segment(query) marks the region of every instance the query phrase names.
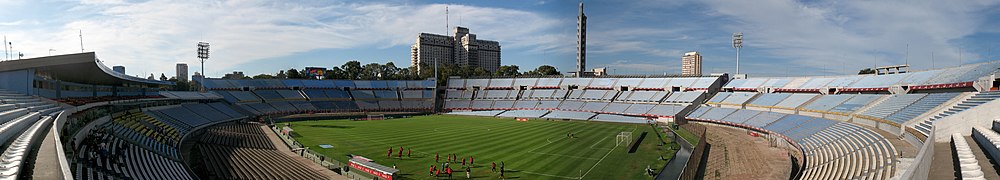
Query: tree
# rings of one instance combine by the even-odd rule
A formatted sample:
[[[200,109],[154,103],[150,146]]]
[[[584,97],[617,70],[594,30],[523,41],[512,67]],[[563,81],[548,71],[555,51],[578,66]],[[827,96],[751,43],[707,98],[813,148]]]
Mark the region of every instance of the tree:
[[[380,66],[380,70],[379,74],[382,79],[391,80],[396,80],[399,78],[398,74],[400,70],[400,68],[396,67],[393,62],[388,62],[385,64]]]
[[[348,77],[345,71],[339,67],[333,67],[327,71],[324,78],[327,79],[348,79]]]
[[[400,80],[413,80],[415,79],[413,74],[410,70],[409,68],[402,68],[395,74],[395,78],[393,79]]]
[[[561,75],[558,70],[554,67],[549,65],[542,65],[540,66],[534,70],[525,73],[525,74],[532,75]]]
[[[290,68],[289,70],[285,71],[286,73],[286,78],[289,79],[303,79],[304,77],[299,71],[294,68]]]
[[[360,62],[352,60],[347,62],[343,65],[340,68],[345,72],[347,79],[355,80],[359,79],[360,75],[362,72],[362,67]]]
[[[275,76],[268,74],[260,74],[253,76],[252,79],[275,79]]]
[[[873,69],[869,68],[865,68],[865,69],[860,70],[858,74],[860,75],[869,74],[876,74],[876,71]]]
[[[382,65],[381,65],[377,63],[370,63],[363,66],[362,67],[362,71],[359,78],[363,80],[376,80],[381,79],[381,77]]]
[[[519,66],[515,65],[509,65],[505,66],[500,66],[496,72],[495,71],[495,75],[500,76],[514,76],[521,75],[521,73],[519,71]]]
[[[176,78],[175,81],[175,85],[173,86],[173,90],[176,91],[190,91],[191,89],[191,82],[189,81],[176,81]]]
[[[275,76],[275,78],[279,79],[283,79],[287,78],[287,76],[284,70],[279,70],[279,71]]]

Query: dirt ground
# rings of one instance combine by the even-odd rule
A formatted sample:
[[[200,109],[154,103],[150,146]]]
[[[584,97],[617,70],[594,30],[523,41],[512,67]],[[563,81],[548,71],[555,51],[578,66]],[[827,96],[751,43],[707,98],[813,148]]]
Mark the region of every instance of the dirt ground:
[[[704,179],[788,179],[790,175],[791,161],[788,155],[789,151],[782,148],[771,147],[766,139],[759,137],[752,137],[744,129],[707,125],[707,142],[711,145],[707,164]]]

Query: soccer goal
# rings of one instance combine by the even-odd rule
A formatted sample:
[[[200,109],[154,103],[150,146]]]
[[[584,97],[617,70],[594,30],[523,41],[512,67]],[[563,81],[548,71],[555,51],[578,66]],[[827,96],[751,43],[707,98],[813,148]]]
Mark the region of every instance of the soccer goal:
[[[385,118],[384,114],[378,114],[376,115],[367,115],[367,118],[364,120],[385,120]]]
[[[632,138],[632,132],[621,132],[617,135],[616,140],[616,146],[621,145],[619,144],[625,143],[627,146],[630,145]]]

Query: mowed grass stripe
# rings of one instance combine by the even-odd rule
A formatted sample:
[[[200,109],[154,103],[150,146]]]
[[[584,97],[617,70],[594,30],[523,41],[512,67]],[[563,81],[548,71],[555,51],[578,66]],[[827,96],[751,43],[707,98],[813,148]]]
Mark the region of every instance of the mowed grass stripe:
[[[428,142],[428,144],[443,143],[443,142],[452,141],[447,138],[437,138],[439,137],[454,136],[455,133],[462,133],[458,136],[469,136],[466,134],[476,132],[469,129],[463,129],[445,128],[443,131],[439,128],[433,128],[438,130],[436,131],[432,130],[428,131],[427,129],[406,131],[394,131],[390,133],[380,133],[380,135],[370,135],[374,138],[381,139],[395,139],[399,137],[407,137],[406,141],[401,142],[413,142],[411,140],[421,140],[421,142]],[[466,127],[471,127],[478,131],[479,130],[484,131],[488,129],[492,130],[495,129],[501,130],[506,129],[515,129],[520,127],[514,126],[510,126],[498,128],[491,128],[495,126],[505,125],[503,124],[495,124],[495,125],[483,127],[471,126]],[[435,124],[435,126],[445,126],[443,125],[439,125]],[[447,144],[438,144],[442,146]],[[419,122],[423,120],[415,120]]]
[[[423,138],[424,141],[403,141],[406,142],[420,142],[415,144],[411,143],[411,144],[416,146],[427,145],[440,148],[438,149],[447,149],[451,152],[432,152],[435,153],[440,153],[444,154],[453,153],[466,153],[471,151],[462,151],[469,149],[463,148],[462,144],[468,144],[468,142],[461,140],[454,140],[458,138],[434,138],[428,141],[426,138]],[[489,137],[488,135],[484,136],[478,136],[471,134],[476,132],[474,130],[470,130],[464,133],[460,133],[458,136],[464,137],[468,137],[471,139],[475,139],[485,137]],[[556,125],[549,125],[538,126],[523,128],[525,127],[509,127],[509,129],[520,129],[524,130],[533,129],[542,129],[549,128]],[[500,144],[507,142],[498,141],[495,143]],[[443,136],[457,136],[453,134],[451,135],[441,135]],[[482,142],[477,144],[483,144]],[[526,136],[529,134],[525,134]]]
[[[579,132],[576,136],[578,138],[563,139],[558,142],[546,145],[547,147],[533,150],[551,154],[568,154],[565,152],[573,152],[574,156],[587,158],[592,162],[582,162],[569,166],[556,166],[556,161],[548,161],[548,163],[538,163],[525,168],[528,169],[541,169],[544,171],[535,171],[533,172],[557,175],[562,175],[573,174],[574,177],[579,175],[579,171],[584,167],[590,167],[599,160],[600,156],[596,156],[599,152],[601,156],[608,151],[599,151],[595,152],[589,149],[582,149],[585,148],[589,148],[588,143],[578,143],[581,142],[595,142],[599,140],[592,140],[592,139],[606,135],[614,131],[603,128],[593,128],[592,130]],[[544,168],[546,167],[564,167],[562,168]]]
[[[493,132],[501,135],[493,136],[502,139],[538,139],[538,141],[545,141],[541,138],[527,138],[531,136],[537,136],[536,132],[541,132],[550,131],[553,127],[557,128],[564,124],[554,123],[536,123],[531,126],[525,127],[517,127],[524,125],[520,124],[514,126],[516,127],[511,128],[510,132]],[[454,151],[442,154],[455,153],[462,158],[469,156],[461,152],[470,152],[461,150],[470,148],[460,148],[463,143],[468,144],[468,142],[462,141],[454,141],[450,144],[459,144],[457,145],[446,145],[440,146],[440,148]],[[479,161],[482,166],[478,166],[477,171],[489,171],[488,166],[484,166],[486,161],[493,162],[499,162],[502,160],[489,157],[485,158],[477,155]],[[496,148],[513,150],[516,149],[506,145],[512,143],[509,141],[489,141]],[[489,152],[488,154],[503,155],[509,155],[514,153],[507,153],[503,152],[499,153],[496,151],[480,151],[484,153]],[[516,162],[516,157],[514,161],[506,160],[507,164],[521,164]],[[513,172],[507,176],[512,177],[516,176]],[[564,126],[560,128],[569,128],[573,126]],[[523,143],[529,145],[532,143]],[[443,157],[441,158],[445,159],[447,158]],[[506,166],[509,168],[512,166]]]
[[[468,140],[477,139],[487,139],[485,143],[475,143],[483,146],[490,145],[495,145],[509,143],[504,141],[488,140],[497,138],[510,139],[509,135],[524,136],[531,136],[531,134],[521,133],[526,131],[531,132],[536,130],[540,131],[549,128],[558,128],[558,124],[543,124],[539,125],[525,127],[517,125],[514,125],[500,129],[495,128],[488,130],[490,131],[482,130],[477,135],[475,130],[466,131],[468,132],[456,136],[460,138],[468,138]],[[444,140],[428,141],[432,144],[445,147],[452,147],[452,152],[446,152],[449,153],[467,153],[472,151],[478,147],[467,146],[468,144],[465,140],[443,139]],[[512,130],[512,133],[504,133],[500,131]],[[500,135],[494,135],[496,134],[502,134]],[[485,134],[490,133],[492,134]]]

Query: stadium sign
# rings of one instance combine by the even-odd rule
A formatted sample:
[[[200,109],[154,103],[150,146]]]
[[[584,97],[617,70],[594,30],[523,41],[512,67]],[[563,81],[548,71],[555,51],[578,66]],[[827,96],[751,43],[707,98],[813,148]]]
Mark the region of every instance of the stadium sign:
[[[326,68],[318,67],[306,67],[305,70],[306,73],[305,74],[306,76],[315,79],[317,79],[325,76]]]
[[[380,179],[389,180],[393,180],[398,170],[372,162],[368,159],[360,156],[356,156],[348,161],[350,167],[372,175]]]

